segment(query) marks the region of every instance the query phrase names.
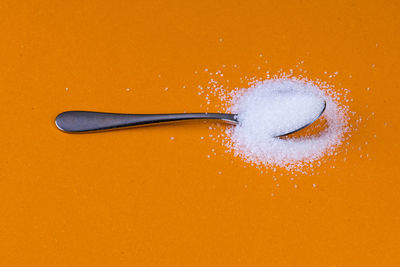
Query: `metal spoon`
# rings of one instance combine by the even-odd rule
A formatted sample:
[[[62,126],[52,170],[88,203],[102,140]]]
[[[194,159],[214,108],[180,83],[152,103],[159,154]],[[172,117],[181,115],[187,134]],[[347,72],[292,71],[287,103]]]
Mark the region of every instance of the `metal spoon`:
[[[163,114],[131,114],[109,113],[85,111],[67,111],[58,115],[55,120],[56,126],[62,131],[70,133],[77,133],[101,131],[140,126],[179,121],[198,119],[204,119],[221,120],[227,123],[235,125],[239,123],[237,119],[237,114],[211,113],[185,113]],[[281,133],[276,137],[284,136],[298,131],[306,127],[319,118],[324,111],[326,106],[325,100],[323,107],[320,113],[301,127],[295,129],[291,129],[286,132]]]

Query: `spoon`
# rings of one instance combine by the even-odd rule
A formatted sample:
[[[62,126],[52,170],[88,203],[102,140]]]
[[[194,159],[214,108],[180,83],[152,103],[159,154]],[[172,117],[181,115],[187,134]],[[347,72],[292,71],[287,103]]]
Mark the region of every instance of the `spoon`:
[[[67,111],[58,115],[55,120],[56,126],[62,131],[69,133],[77,133],[101,131],[125,128],[137,126],[142,126],[170,122],[198,119],[204,119],[221,120],[229,124],[237,125],[239,122],[237,119],[237,114],[211,113],[184,113],[162,114],[132,114],[110,113],[87,111]],[[323,101],[323,105],[321,105],[321,110],[300,127],[289,129],[285,129],[285,132],[278,133],[276,137],[286,136],[287,135],[298,131],[306,127],[311,124],[321,116],[325,109],[326,105],[325,99]]]

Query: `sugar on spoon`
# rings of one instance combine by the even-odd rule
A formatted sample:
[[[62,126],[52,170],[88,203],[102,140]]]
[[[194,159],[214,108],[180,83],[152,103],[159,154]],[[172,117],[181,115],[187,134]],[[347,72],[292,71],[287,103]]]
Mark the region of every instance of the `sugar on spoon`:
[[[69,133],[79,133],[103,131],[158,124],[172,122],[201,119],[204,120],[220,120],[227,123],[237,125],[241,123],[240,119],[240,115],[236,114],[214,113],[182,113],[160,114],[133,114],[111,113],[87,111],[67,111],[59,114],[55,120],[55,124],[61,131]],[[293,105],[296,96],[287,91],[282,91],[284,97],[283,99],[286,104],[274,103],[273,108],[283,107],[283,110],[273,113],[274,118],[271,123],[276,123],[276,130],[272,135],[276,137],[280,137],[288,135],[298,131],[310,125],[320,117],[326,108],[326,102],[322,97],[312,94],[305,95],[317,104],[304,113],[304,110],[307,109],[307,105],[303,106],[298,104]],[[289,118],[284,118],[286,114],[294,114],[299,111],[306,116],[297,122],[289,119],[290,123],[286,123],[282,128],[279,124],[281,120],[283,122]],[[295,109],[284,110],[292,107]],[[277,100],[282,101],[281,97]]]

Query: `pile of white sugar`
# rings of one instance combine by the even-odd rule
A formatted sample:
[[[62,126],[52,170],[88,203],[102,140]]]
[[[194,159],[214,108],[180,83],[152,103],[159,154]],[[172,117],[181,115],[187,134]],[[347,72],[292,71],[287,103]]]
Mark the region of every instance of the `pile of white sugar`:
[[[322,90],[312,82],[290,78],[282,78],[262,81],[247,89],[234,91],[227,112],[238,114],[239,125],[227,129],[226,133],[229,139],[225,142],[232,151],[247,162],[259,165],[271,165],[293,169],[308,163],[321,159],[324,155],[333,153],[343,140],[343,136],[348,129],[348,123],[347,108],[340,105],[335,97]],[[294,130],[316,119],[324,108],[326,102],[326,107],[322,117],[326,122],[325,127],[317,134],[295,138],[283,138],[275,137]]]
[[[233,109],[237,111],[239,124],[235,130],[235,134],[240,135],[242,141],[249,145],[256,146],[258,142],[262,142],[271,138],[291,133],[304,127],[315,121],[323,111],[325,107],[325,101],[323,97],[318,94],[304,90],[294,90],[285,83],[273,81],[266,86],[265,84],[256,86],[241,96],[234,105]]]

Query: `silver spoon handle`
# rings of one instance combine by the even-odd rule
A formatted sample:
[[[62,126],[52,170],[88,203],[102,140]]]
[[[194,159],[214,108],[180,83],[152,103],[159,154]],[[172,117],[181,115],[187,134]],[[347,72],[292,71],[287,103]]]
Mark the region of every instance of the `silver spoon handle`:
[[[63,131],[73,133],[97,131],[101,131],[121,128],[161,123],[197,119],[214,119],[223,120],[229,123],[236,124],[235,114],[211,113],[187,113],[165,114],[129,114],[109,113],[85,111],[67,111],[58,115],[55,122],[58,128]]]

